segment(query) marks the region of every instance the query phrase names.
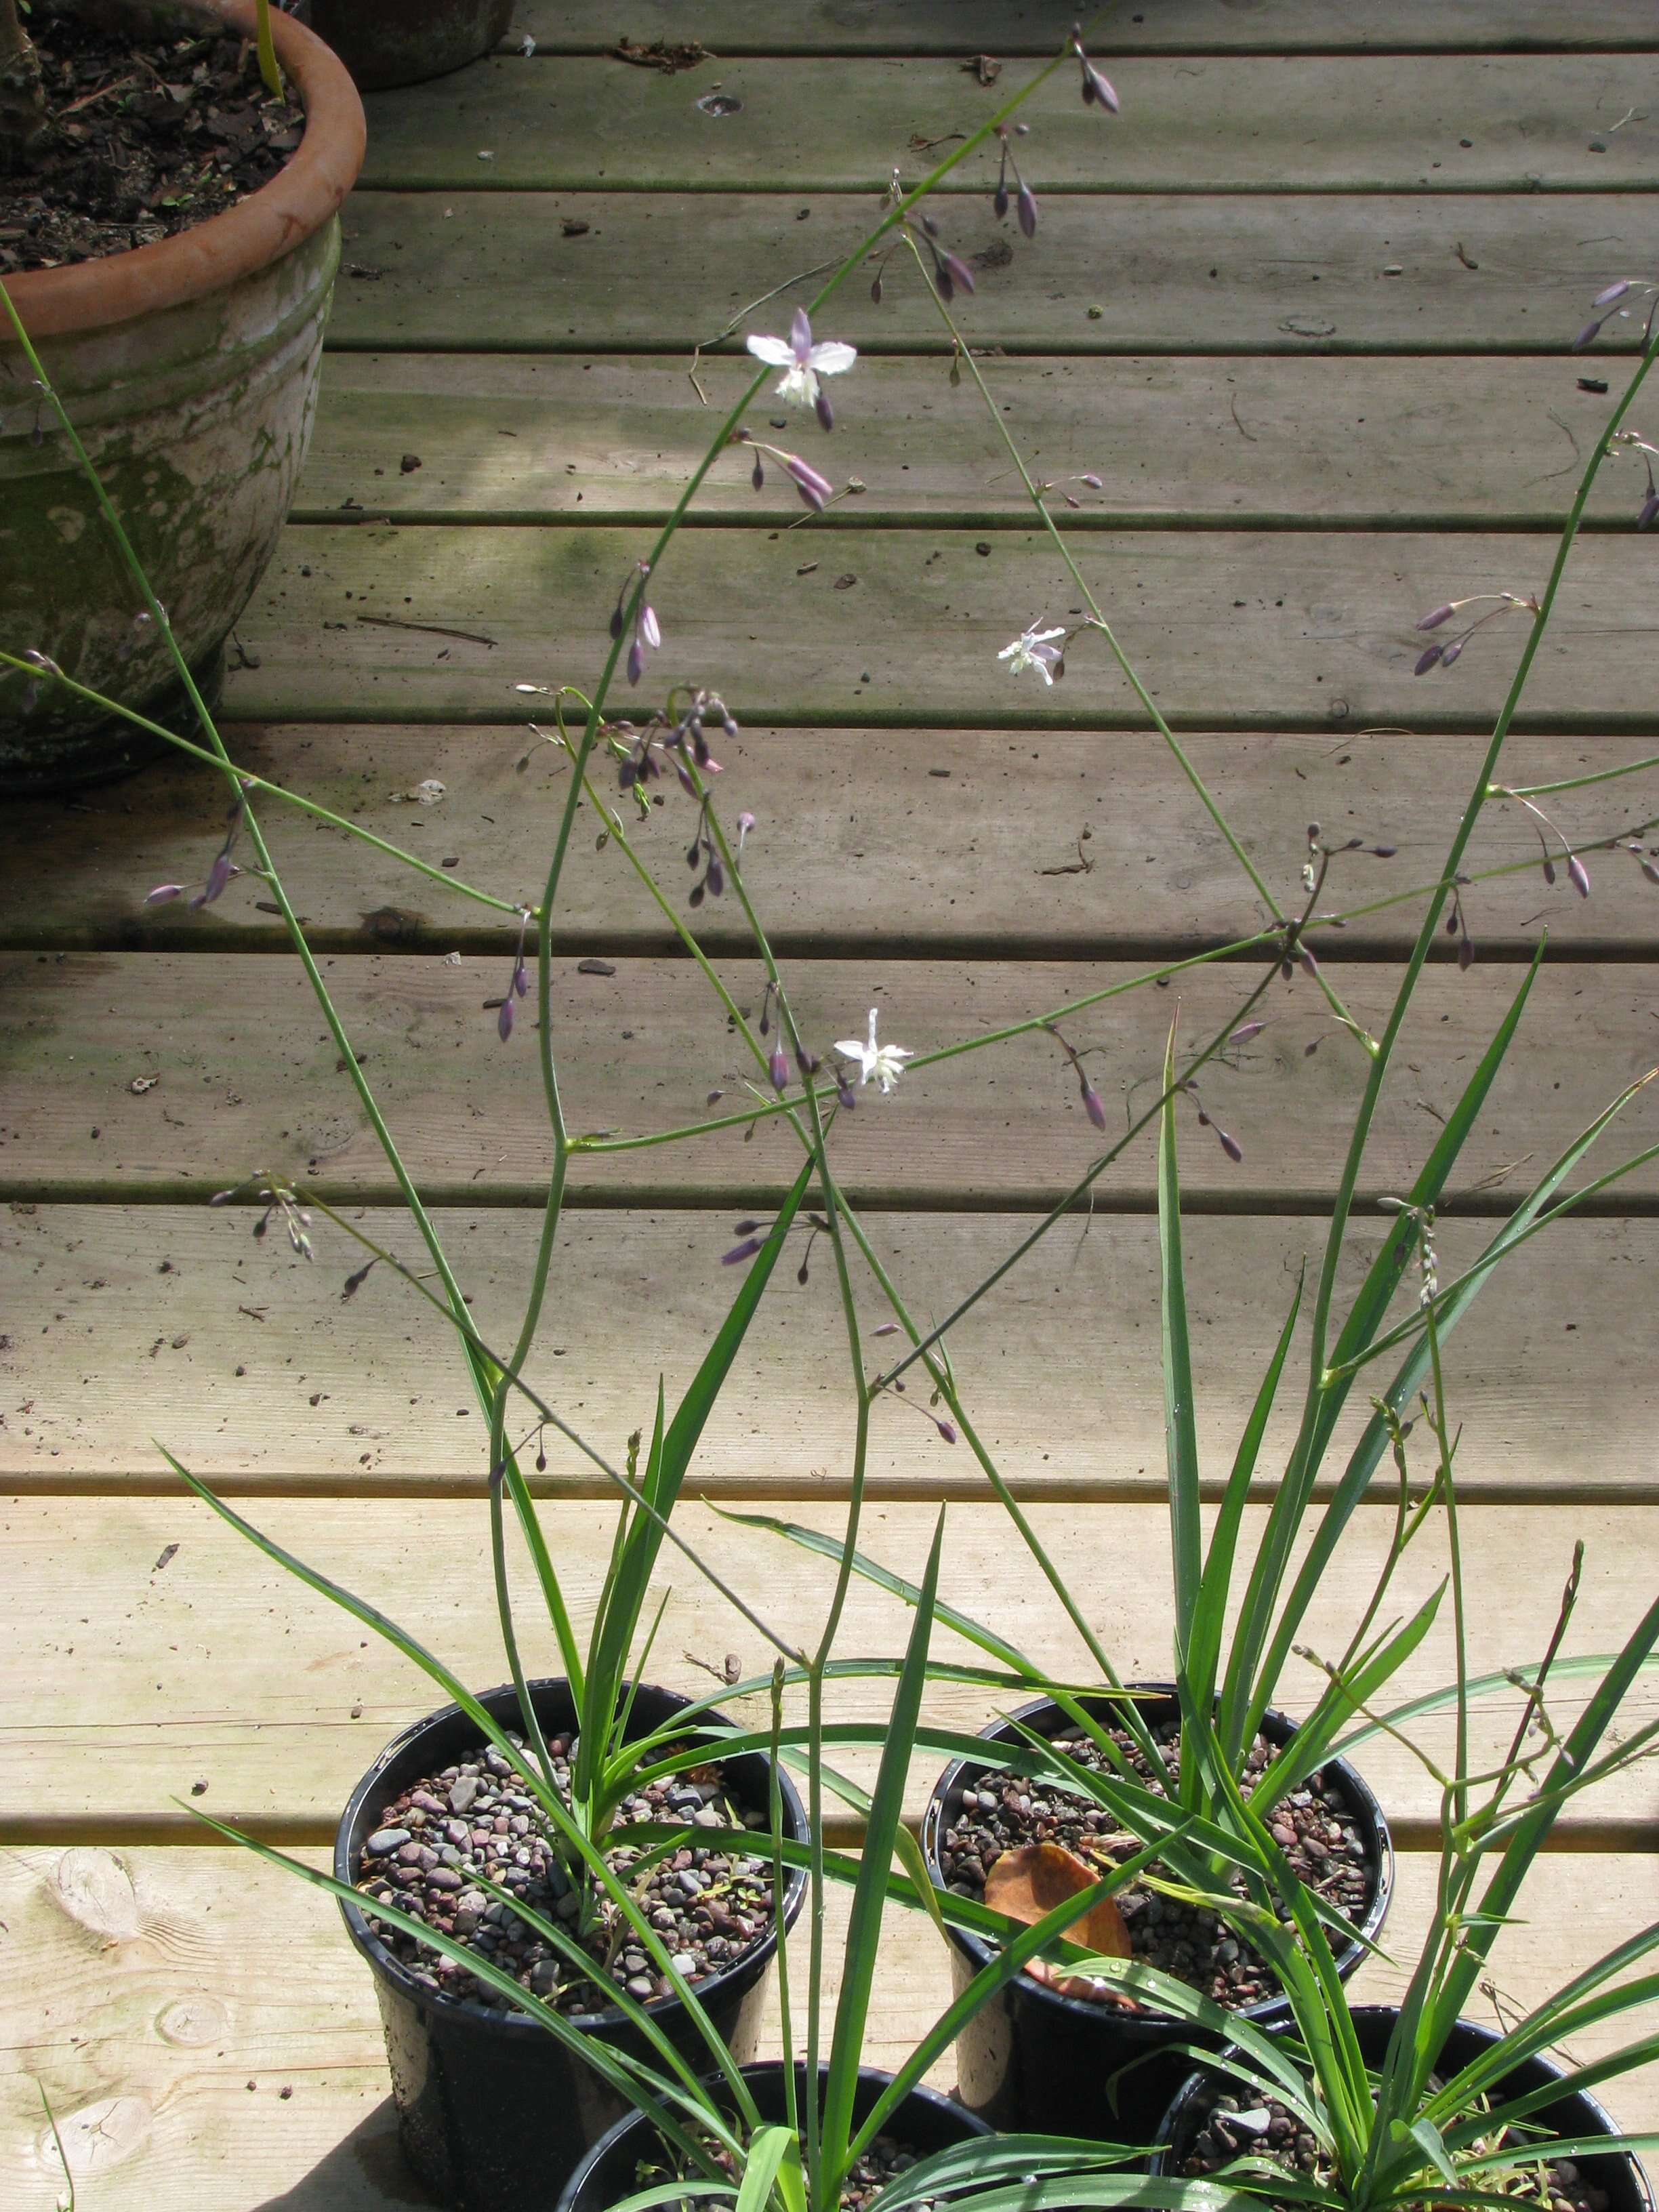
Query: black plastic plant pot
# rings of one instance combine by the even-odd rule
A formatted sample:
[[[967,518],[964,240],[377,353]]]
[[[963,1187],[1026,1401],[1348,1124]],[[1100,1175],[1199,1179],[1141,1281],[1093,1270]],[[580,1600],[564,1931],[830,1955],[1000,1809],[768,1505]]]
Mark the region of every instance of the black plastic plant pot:
[[[1158,2148],[1151,2164],[1153,2174],[1180,2175],[1219,2094],[1237,2094],[1237,2084],[1218,2070],[1200,2069],[1191,2073],[1174,2099],[1158,2134]],[[1573,2157],[1585,2184],[1606,2193],[1608,2212],[1656,2212],[1650,2180],[1639,2160],[1626,2152]],[[1570,2093],[1529,2115],[1528,2124],[1563,2140],[1618,2134],[1617,2124],[1595,2098],[1582,2091]],[[1435,2063],[1442,2078],[1450,2076],[1502,2040],[1492,2030],[1462,2020],[1455,2022]],[[1352,2010],[1360,2046],[1368,2067],[1380,2066],[1398,2015],[1393,2007],[1354,2007]],[[1560,2069],[1540,2056],[1522,2060],[1489,2093],[1493,2104],[1561,2080]]]
[[[649,2122],[635,2112],[623,2120],[596,2144],[571,2178],[559,2202],[558,2212],[605,2212],[638,2190],[640,2163],[651,2158],[656,2143]],[[986,2124],[946,2097],[925,2088],[916,2088],[899,2106],[883,2131],[922,2157],[993,2131]],[[781,2124],[786,2118],[783,2063],[774,2061],[744,2067],[744,2073],[763,2122]],[[892,2077],[874,2069],[860,2068],[854,2101],[854,2124],[860,2125]],[[803,2064],[795,2067],[798,2106],[805,2092],[806,2071]],[[722,2087],[720,2100],[730,2109],[729,2092]],[[820,2067],[820,2080],[827,2075],[827,2068]]]
[[[957,2039],[958,2093],[965,2106],[999,2129],[1147,2143],[1192,2065],[1189,2053],[1174,2047],[1219,2040],[1172,2016],[1064,1996],[1022,1973],[977,2011]],[[1393,1853],[1382,1808],[1358,1773],[1346,1761],[1332,1761],[1322,1771],[1324,1784],[1340,1791],[1364,1848],[1374,1885],[1370,1905],[1358,1926],[1366,1939],[1375,1939],[1386,1915],[1393,1883]],[[944,1773],[926,1809],[921,1834],[931,1874],[944,1887],[941,1834],[959,1815],[964,1786],[999,1763],[994,1752],[982,1761],[959,1760]],[[1053,1737],[1074,1725],[1063,1709],[1043,1698],[980,1732],[988,1743],[1012,1749],[1025,1745],[1016,1723]],[[994,1947],[963,1930],[951,1929],[952,1978],[958,1994],[994,1954]],[[1179,1714],[1177,1698],[1170,1684],[1137,1685],[1136,1709],[1154,1728]],[[1243,2008],[1240,2016],[1268,2029],[1288,2017],[1280,1996]],[[1110,1722],[1121,1716],[1126,1700],[1103,1692],[1079,1701],[1093,1718]],[[1295,1735],[1295,1723],[1269,1711],[1260,1732],[1279,1747]],[[1347,1979],[1365,1954],[1358,1940],[1345,1946],[1336,1958],[1340,1972]]]
[[[412,2170],[441,2202],[465,2212],[550,2212],[578,2160],[629,2109],[611,2087],[526,2014],[501,2012],[439,1991],[407,1968],[371,1930],[362,1908],[341,1901],[350,1938],[372,1967],[381,2013],[403,2148]],[[449,1705],[412,1726],[389,1744],[353,1792],[336,1834],[335,1877],[355,1883],[362,1845],[402,1790],[477,1749],[477,1725],[458,1706]],[[776,1937],[774,1929],[727,1970],[695,1984],[698,1998],[730,2050],[742,2061],[755,2050]],[[769,1803],[770,1760],[752,1752],[726,1761],[731,1794],[744,1807],[763,1813]],[[679,2050],[702,2071],[708,2050],[681,2001],[668,1996],[647,2008]],[[566,1681],[550,1678],[530,1685],[540,1723],[548,1736],[571,1732],[577,1719]],[[638,1737],[672,1717],[689,1700],[662,1689],[641,1685],[635,1692],[627,1733]],[[572,2016],[582,2031],[642,2057],[650,2056],[646,2041],[617,2011]],[[479,1700],[505,1729],[521,1729],[518,1695],[511,1685],[484,1693]],[[807,1826],[800,1799],[786,1775],[780,1776],[785,1836],[804,1842]],[[797,1869],[786,1888],[786,1924],[793,1924],[805,1896],[805,1874]],[[702,1719],[729,1726],[725,1716],[705,1713]]]

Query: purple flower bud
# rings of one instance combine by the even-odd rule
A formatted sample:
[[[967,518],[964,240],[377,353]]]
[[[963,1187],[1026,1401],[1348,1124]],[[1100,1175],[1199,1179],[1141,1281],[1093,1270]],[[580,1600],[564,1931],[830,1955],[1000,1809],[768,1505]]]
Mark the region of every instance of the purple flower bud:
[[[870,295],[873,304],[880,305],[883,298],[883,287],[881,276],[878,275],[872,280],[870,289]]]
[[[1266,1026],[1265,1023],[1257,1021],[1245,1024],[1231,1033],[1227,1041],[1230,1044],[1237,1045],[1249,1042],[1262,1032]]]
[[[1449,667],[1457,659],[1468,641],[1466,638],[1458,638],[1443,647],[1441,658],[1443,666]]]
[[[1218,1125],[1215,1125],[1218,1139],[1225,1155],[1235,1164],[1241,1164],[1243,1155],[1242,1147],[1235,1139]]]
[[[1018,220],[1023,234],[1029,240],[1034,239],[1036,231],[1038,216],[1037,204],[1032,192],[1022,181],[1019,186],[1018,198]]]
[[[833,411],[827,391],[821,383],[814,399],[815,411],[822,428],[827,432],[833,428]]]
[[[1567,867],[1569,880],[1580,896],[1587,899],[1590,895],[1590,882],[1587,871],[1576,853],[1569,855]]]
[[[228,850],[222,850],[215,856],[204,887],[189,902],[192,909],[198,910],[218,898],[237,871]]]
[[[999,219],[1005,217],[1009,210],[1010,202],[1005,179],[1000,178],[994,197],[994,212]]]
[[[1100,476],[1092,472],[1086,471],[1080,474],[1079,480],[1091,489],[1098,491],[1103,489],[1103,480]]]
[[[934,1425],[941,1439],[947,1444],[955,1444],[957,1440],[957,1432],[953,1424],[943,1418],[934,1418]]]
[[[1638,531],[1647,531],[1659,511],[1659,489],[1650,493],[1644,501],[1638,515],[1637,527]]]
[[[152,889],[146,896],[143,903],[151,906],[170,902],[182,895],[184,886],[175,883],[164,883]]]
[[[1630,291],[1631,286],[1629,280],[1620,280],[1602,289],[1592,301],[1593,308],[1600,309],[1607,307],[1621,298]]]
[[[971,272],[964,262],[953,253],[945,251],[941,257],[942,266],[951,284],[971,295],[975,290],[975,283]]]
[[[721,1265],[727,1266],[737,1264],[753,1256],[761,1249],[763,1240],[757,1237],[750,1236],[722,1255]]]
[[[611,617],[608,627],[610,636],[614,640],[621,636],[623,627],[623,618],[620,599]]]
[[[1319,973],[1318,964],[1315,955],[1304,946],[1298,949],[1297,959],[1305,975],[1310,978],[1316,978]]]
[[[1082,1085],[1082,1102],[1091,1124],[1098,1130],[1103,1132],[1107,1125],[1107,1118],[1103,1104],[1097,1091],[1085,1081]]]
[[[871,1332],[874,1337],[883,1337],[897,1333],[899,1324],[895,1322],[888,1322],[878,1325]]]
[[[660,647],[661,637],[658,619],[653,608],[647,603],[641,606],[640,616],[640,629],[646,644],[653,649]]]
[[[1474,949],[1472,941],[1466,934],[1460,942],[1457,957],[1457,963],[1460,971],[1466,971],[1472,966],[1474,957]]]
[[[822,512],[834,491],[830,482],[798,456],[791,455],[786,458],[785,467],[794,482],[804,502],[815,512]]]
[[[724,888],[723,869],[718,858],[711,856],[705,875],[705,883],[709,896],[718,897],[722,895]]]
[[[515,964],[512,980],[513,991],[520,998],[527,997],[529,989],[526,961],[521,957]]]
[[[1571,350],[1574,352],[1581,351],[1589,346],[1599,334],[1602,326],[1602,318],[1590,320],[1584,325],[1572,341]]]
[[[1438,606],[1417,622],[1415,628],[1420,631],[1428,631],[1440,627],[1453,616],[1456,610],[1451,603],[1446,603]]]
[[[1556,872],[1552,857],[1546,852],[1542,862],[1542,872],[1546,885],[1553,888],[1556,881]]]
[[[1419,656],[1414,665],[1413,674],[1419,677],[1428,672],[1439,664],[1443,658],[1444,648],[1438,645],[1431,645]]]
[[[780,1041],[773,1048],[769,1060],[769,1072],[775,1088],[781,1093],[787,1088],[789,1079],[789,1069],[787,1057]]]
[[[839,1105],[848,1110],[854,1110],[857,1103],[856,1095],[850,1083],[844,1077],[836,1083],[836,1096]]]
[[[228,1202],[235,1194],[234,1187],[212,1194],[209,1201],[210,1206],[218,1206]]]
[[[1644,875],[1651,883],[1659,884],[1659,866],[1645,855],[1639,859],[1639,866]]]
[[[500,1003],[497,1025],[500,1040],[504,1043],[508,1042],[512,1035],[514,1016],[513,996],[510,993]]]
[[[1083,64],[1082,96],[1085,105],[1097,103],[1107,112],[1115,115],[1121,112],[1119,100],[1112,85],[1093,65],[1085,60]]]
[[[637,635],[630,644],[626,664],[627,678],[630,685],[638,685],[643,672],[643,653]]]
[[[744,1219],[733,1225],[733,1234],[740,1237],[751,1236],[760,1230],[762,1225],[759,1221],[753,1219]]]
[[[754,461],[751,475],[752,488],[757,492],[763,489],[765,479],[761,456],[757,453]]]

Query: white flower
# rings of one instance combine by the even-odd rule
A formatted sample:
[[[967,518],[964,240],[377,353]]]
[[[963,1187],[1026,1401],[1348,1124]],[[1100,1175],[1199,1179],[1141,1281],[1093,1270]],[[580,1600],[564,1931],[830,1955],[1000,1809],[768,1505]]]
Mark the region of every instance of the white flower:
[[[1032,626],[999,653],[999,658],[1010,662],[1010,673],[1016,674],[1029,667],[1036,667],[1046,685],[1053,686],[1054,669],[1063,659],[1064,647],[1050,641],[1065,639],[1065,631],[1060,628],[1040,630]]]
[[[789,339],[769,336],[750,336],[744,340],[749,351],[763,362],[785,368],[786,373],[775,390],[777,397],[828,412],[827,402],[821,398],[819,378],[841,374],[852,368],[857,357],[856,348],[842,342],[813,343],[809,319],[804,308],[796,310]]]
[[[839,1054],[860,1062],[860,1083],[866,1083],[874,1076],[883,1094],[891,1093],[902,1071],[902,1063],[914,1054],[907,1048],[878,1044],[876,1036],[878,1010],[870,1009],[868,1043],[854,1040],[838,1041],[834,1048]]]

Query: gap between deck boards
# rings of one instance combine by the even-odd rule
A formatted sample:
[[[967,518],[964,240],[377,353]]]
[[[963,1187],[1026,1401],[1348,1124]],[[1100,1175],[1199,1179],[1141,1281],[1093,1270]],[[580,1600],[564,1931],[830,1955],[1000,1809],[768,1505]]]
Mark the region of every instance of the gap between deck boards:
[[[207,1849],[228,1849],[222,1838],[181,1808],[177,1816],[0,1816],[0,1848],[102,1846],[122,1848],[190,1845]],[[1544,1846],[1546,1852],[1576,1855],[1659,1854],[1659,1822],[1559,1820]],[[334,1842],[334,1826],[307,1817],[250,1819],[241,1824],[245,1833],[288,1850],[325,1846]],[[1389,1833],[1396,1853],[1437,1854],[1442,1841],[1437,1823],[1421,1818],[1389,1816]],[[863,1842],[864,1826],[856,1816],[836,1814],[823,1821],[824,1839],[834,1849],[859,1849]],[[907,1815],[904,1825],[913,1834],[919,1832],[920,1821]]]

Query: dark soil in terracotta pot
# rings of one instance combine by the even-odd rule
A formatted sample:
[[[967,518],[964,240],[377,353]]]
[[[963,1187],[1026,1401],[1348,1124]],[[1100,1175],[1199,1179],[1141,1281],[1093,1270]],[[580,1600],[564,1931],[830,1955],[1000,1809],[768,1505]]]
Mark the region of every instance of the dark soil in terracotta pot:
[[[49,125],[18,173],[0,176],[0,275],[59,266],[158,242],[216,216],[275,175],[300,143],[305,119],[298,104],[273,100],[263,86],[251,48],[227,32],[135,37],[131,31],[36,9],[27,26],[41,63]]]
[[[464,1967],[373,1917],[373,1901],[392,1902],[511,1972],[523,1986],[572,2015],[603,2009],[607,1979],[644,2003],[672,1994],[672,1984],[656,1969],[622,1918],[611,1913],[585,1939],[596,1963],[592,1978],[578,1974],[540,1937],[475,1883],[480,1875],[520,1896],[539,1917],[574,1928],[581,1900],[566,1877],[550,1828],[520,1775],[498,1749],[480,1745],[406,1786],[383,1808],[380,1826],[364,1841],[356,1874],[371,1927],[395,1957],[436,1990],[506,2013],[507,2002]],[[639,1900],[663,1943],[693,1985],[732,1968],[772,1929],[772,1870],[763,1814],[733,1802],[717,1762],[659,1779],[619,1808],[618,1820],[691,1821],[699,1838],[670,1853],[650,1876]],[[572,1737],[556,1735],[547,1741],[556,1782],[568,1790]],[[639,1854],[623,1846],[606,1854],[612,1869],[623,1873]]]
[[[960,1810],[940,1833],[939,1862],[949,1887],[975,1899],[982,1895],[987,1874],[1003,1852],[1038,1842],[1056,1842],[1090,1862],[1108,1863],[1127,1857],[1139,1847],[1134,1838],[1117,1832],[1109,1813],[1070,1792],[1035,1790],[1028,1779],[1003,1771],[980,1776],[975,1804],[965,1789]],[[1183,1980],[1221,2003],[1241,2008],[1277,1991],[1263,1960],[1218,1917],[1132,1883],[1115,1897],[1136,1960]],[[1375,1895],[1376,1873],[1347,1801],[1338,1785],[1316,1775],[1273,1806],[1272,1831],[1299,1879],[1358,1924]],[[1099,1771],[1108,1764],[1091,1739],[1069,1730],[1054,1739],[1075,1763]],[[1172,1773],[1179,1772],[1179,1720],[1152,1723],[1152,1732]],[[1275,1754],[1267,1738],[1259,1735],[1247,1758],[1244,1793],[1249,1795]],[[1108,1730],[1143,1782],[1154,1778],[1127,1731]],[[1102,2001],[1111,2002],[1107,1985],[1101,1984]]]

